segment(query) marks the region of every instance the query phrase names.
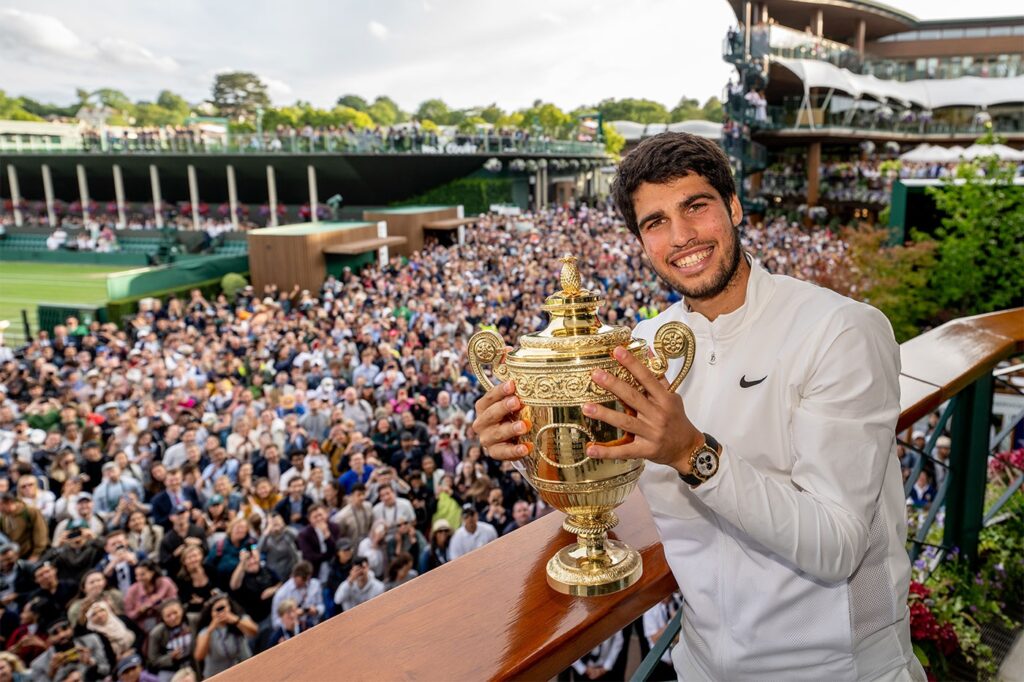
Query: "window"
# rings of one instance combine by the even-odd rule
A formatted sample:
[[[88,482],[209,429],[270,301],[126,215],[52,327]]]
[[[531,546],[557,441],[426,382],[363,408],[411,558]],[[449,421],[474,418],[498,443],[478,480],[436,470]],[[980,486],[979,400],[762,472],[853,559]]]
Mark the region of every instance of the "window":
[[[937,40],[942,38],[942,31],[935,29],[931,30],[924,30],[918,31],[918,38],[921,40]]]
[[[988,35],[991,37],[1002,36],[1010,36],[1012,33],[1012,27],[1008,26],[999,26],[997,27],[990,27]]]
[[[965,37],[965,33],[963,28],[953,28],[949,29],[943,29],[941,33],[943,39],[960,39]]]
[[[965,37],[970,38],[976,38],[987,37],[989,28],[985,27],[976,27],[974,28],[969,28],[965,29]]]

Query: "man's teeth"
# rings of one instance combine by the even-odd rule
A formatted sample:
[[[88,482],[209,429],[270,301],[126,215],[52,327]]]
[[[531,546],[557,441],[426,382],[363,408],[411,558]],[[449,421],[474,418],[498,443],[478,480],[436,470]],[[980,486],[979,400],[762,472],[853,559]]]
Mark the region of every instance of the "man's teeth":
[[[704,250],[679,259],[673,262],[673,265],[677,267],[688,267],[697,264],[709,256],[711,248]]]

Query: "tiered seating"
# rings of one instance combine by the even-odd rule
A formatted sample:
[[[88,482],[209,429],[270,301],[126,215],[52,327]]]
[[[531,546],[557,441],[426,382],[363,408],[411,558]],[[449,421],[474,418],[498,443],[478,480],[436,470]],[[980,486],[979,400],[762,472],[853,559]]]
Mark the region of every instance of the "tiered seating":
[[[43,234],[8,234],[4,239],[0,240],[0,248],[20,251],[47,250],[46,242],[47,236]]]
[[[158,252],[162,241],[161,237],[147,237],[141,238],[119,239],[119,245],[124,253],[138,253],[149,254]]]
[[[233,256],[244,255],[248,254],[248,244],[246,240],[226,240],[214,248],[215,255],[229,255]]]

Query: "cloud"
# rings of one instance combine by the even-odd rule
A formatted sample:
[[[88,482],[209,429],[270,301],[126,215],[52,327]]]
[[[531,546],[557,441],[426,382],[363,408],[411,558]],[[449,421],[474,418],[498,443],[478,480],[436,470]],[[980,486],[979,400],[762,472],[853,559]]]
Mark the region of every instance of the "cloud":
[[[562,25],[564,22],[564,18],[556,13],[547,11],[540,13],[539,18],[551,24],[556,25]]]
[[[173,58],[165,56],[159,57],[149,50],[137,44],[127,40],[116,38],[106,38],[101,40],[98,46],[100,54],[106,59],[114,63],[125,66],[137,66],[165,72],[170,72],[178,69],[179,65]]]
[[[13,49],[23,49],[33,51],[42,51],[58,55],[80,57],[94,53],[94,49],[82,41],[75,33],[56,17],[7,8],[0,10],[0,45]]]
[[[272,100],[275,100],[289,96],[292,92],[292,88],[288,84],[281,80],[265,77],[261,77],[261,79],[267,87],[268,93]]]
[[[6,8],[0,10],[0,46],[19,54],[31,62],[40,56],[73,57],[77,65],[100,62],[147,71],[173,72],[180,67],[173,57],[156,55],[150,50],[132,41],[113,37],[104,38],[97,42],[88,42],[80,37],[59,19],[53,16]]]
[[[371,35],[377,39],[382,41],[387,39],[390,32],[387,26],[377,21],[370,21],[368,25],[368,29]]]

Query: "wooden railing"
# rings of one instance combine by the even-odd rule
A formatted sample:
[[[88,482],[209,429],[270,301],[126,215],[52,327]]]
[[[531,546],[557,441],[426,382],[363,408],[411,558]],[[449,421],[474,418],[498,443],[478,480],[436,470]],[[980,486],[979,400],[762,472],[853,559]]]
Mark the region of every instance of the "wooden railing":
[[[562,514],[550,514],[468,555],[432,571],[353,610],[340,615],[217,676],[219,682],[252,682],[256,680],[370,680],[419,679],[425,680],[550,679],[590,649],[637,618],[676,588],[646,504],[637,492],[618,510],[620,521],[614,534],[642,553],[645,573],[639,584],[618,594],[596,598],[571,598],[551,590],[545,582],[545,564],[551,554],[575,539],[561,529]],[[903,408],[897,429],[904,430],[1007,357],[1024,351],[1024,312],[1024,308],[953,321],[901,345],[903,372],[900,378]]]

